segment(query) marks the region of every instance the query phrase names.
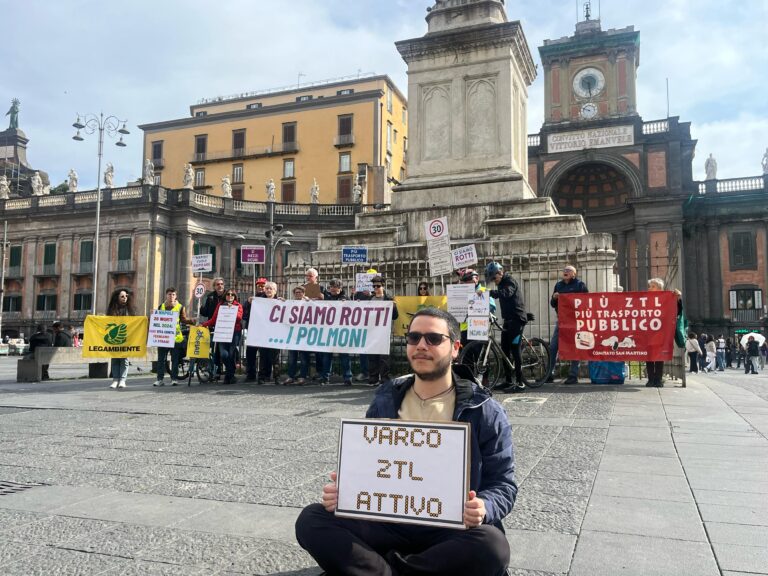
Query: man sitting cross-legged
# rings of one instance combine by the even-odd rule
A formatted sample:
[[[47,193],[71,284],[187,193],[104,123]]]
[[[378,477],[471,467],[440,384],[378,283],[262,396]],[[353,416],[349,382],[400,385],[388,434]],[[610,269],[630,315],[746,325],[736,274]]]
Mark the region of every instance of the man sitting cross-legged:
[[[471,448],[470,490],[465,501],[463,519],[467,530],[351,519],[334,516],[337,499],[336,473],[331,474],[332,482],[324,487],[321,504],[312,504],[303,510],[296,522],[297,540],[330,576],[406,576],[410,575],[473,576],[499,576],[505,573],[510,557],[509,545],[504,534],[501,521],[512,510],[517,492],[511,431],[505,411],[491,396],[489,392],[472,380],[464,379],[450,369],[460,348],[460,328],[453,316],[434,308],[424,308],[413,315],[407,335],[407,356],[414,374],[391,380],[380,386],[366,414],[368,418],[389,418],[413,421],[450,421],[469,422],[471,429]]]

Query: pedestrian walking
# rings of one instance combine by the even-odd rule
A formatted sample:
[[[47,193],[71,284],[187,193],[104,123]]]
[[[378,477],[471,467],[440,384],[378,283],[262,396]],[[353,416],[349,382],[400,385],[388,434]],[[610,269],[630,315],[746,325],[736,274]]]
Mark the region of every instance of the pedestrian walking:
[[[132,301],[132,293],[124,289],[118,289],[113,292],[110,298],[107,310],[107,316],[135,316]],[[127,358],[112,358],[110,364],[110,369],[112,380],[110,388],[114,389],[127,387],[127,382],[128,361]]]
[[[57,321],[52,324],[53,336],[53,347],[72,347],[73,345],[71,333],[63,326],[61,322]]]
[[[759,364],[760,351],[760,347],[758,343],[752,335],[749,335],[746,347],[745,370],[745,374],[757,374],[757,368]]]
[[[706,342],[705,347],[706,356],[707,360],[707,364],[705,368],[705,372],[710,373],[716,369],[716,344],[714,339],[712,335],[709,335]]]
[[[697,335],[693,332],[689,332],[685,347],[689,360],[689,373],[698,373],[699,369],[698,358],[702,351],[697,339]]]
[[[719,334],[715,342],[716,346],[716,363],[718,371],[725,371],[725,360],[726,342],[722,334]]]

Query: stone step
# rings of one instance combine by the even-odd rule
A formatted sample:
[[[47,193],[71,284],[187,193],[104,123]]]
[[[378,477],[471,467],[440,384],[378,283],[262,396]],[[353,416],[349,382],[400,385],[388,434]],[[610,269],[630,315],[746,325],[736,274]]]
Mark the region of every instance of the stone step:
[[[558,238],[581,236],[587,234],[587,230],[581,215],[550,215],[546,216],[539,216],[496,218],[486,219],[484,223],[487,235],[492,238],[507,239],[525,239]]]
[[[353,245],[365,245],[370,247],[381,246],[398,246],[404,242],[406,230],[404,226],[384,226],[375,228],[328,232],[318,234],[318,250],[323,251],[339,249],[344,246]]]

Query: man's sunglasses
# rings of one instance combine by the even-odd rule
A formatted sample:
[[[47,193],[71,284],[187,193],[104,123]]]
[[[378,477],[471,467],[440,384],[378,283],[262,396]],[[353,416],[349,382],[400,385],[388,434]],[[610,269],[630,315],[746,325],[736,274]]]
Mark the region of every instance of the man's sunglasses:
[[[437,346],[441,344],[444,338],[451,340],[451,337],[444,334],[431,332],[427,333],[415,332],[408,332],[405,336],[408,345],[418,345],[423,337],[429,346]]]
[[[382,284],[372,284],[373,288],[381,288],[382,286]]]

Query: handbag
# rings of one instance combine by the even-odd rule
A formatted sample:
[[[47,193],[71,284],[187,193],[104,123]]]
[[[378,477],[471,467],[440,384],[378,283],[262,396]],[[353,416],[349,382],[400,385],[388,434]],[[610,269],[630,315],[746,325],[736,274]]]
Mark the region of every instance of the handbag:
[[[679,348],[685,348],[686,344],[688,328],[688,322],[683,311],[682,310],[680,314],[677,318],[675,334],[675,342]]]

